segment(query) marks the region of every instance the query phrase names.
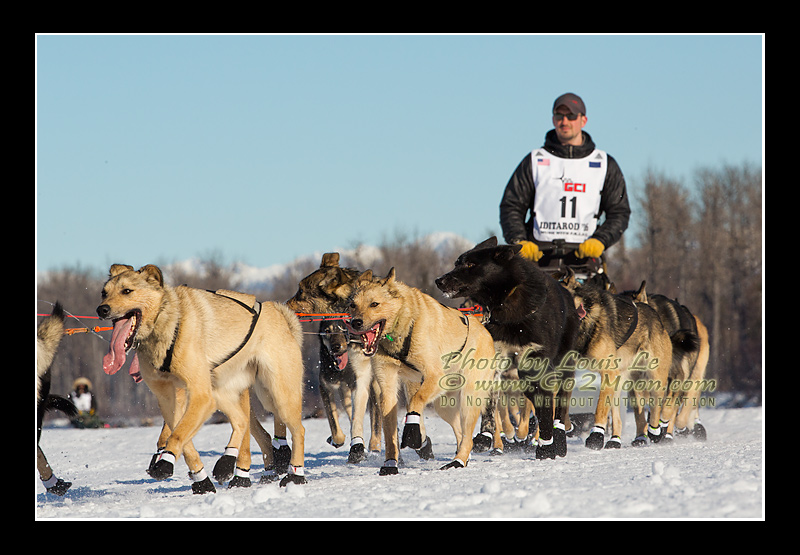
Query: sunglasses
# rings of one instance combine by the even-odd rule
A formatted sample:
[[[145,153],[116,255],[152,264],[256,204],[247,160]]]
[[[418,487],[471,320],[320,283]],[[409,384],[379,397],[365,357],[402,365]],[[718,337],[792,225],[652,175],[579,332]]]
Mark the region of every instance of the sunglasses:
[[[574,121],[578,119],[578,114],[570,113],[568,114],[554,113],[553,116],[556,121],[561,121],[562,118],[565,117],[570,121]]]

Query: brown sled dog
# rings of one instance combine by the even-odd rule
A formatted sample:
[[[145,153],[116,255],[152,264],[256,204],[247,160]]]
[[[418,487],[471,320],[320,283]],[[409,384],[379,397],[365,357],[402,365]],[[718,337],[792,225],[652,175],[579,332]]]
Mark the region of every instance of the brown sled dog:
[[[699,419],[698,399],[705,386],[705,373],[709,357],[709,333],[703,322],[686,307],[675,300],[659,294],[649,295],[646,291],[646,282],[643,282],[637,291],[627,291],[623,293],[638,303],[645,303],[653,307],[658,314],[673,343],[673,357],[669,376],[670,380],[669,398],[660,418],[661,434],[664,439],[671,439],[674,433],[680,436],[691,436],[699,440],[706,440],[706,431]],[[677,419],[675,415],[679,408]]]
[[[332,334],[334,322],[322,322],[319,329],[320,337],[320,390],[325,412],[331,429],[330,443],[337,447],[344,443],[345,435],[339,425],[334,395],[339,389],[345,398],[345,407],[350,418],[351,441],[348,462],[358,463],[366,459],[364,440],[364,419],[368,406],[370,410],[371,434],[368,447],[369,451],[381,451],[381,422],[380,413],[377,409],[378,387],[373,377],[371,361],[361,353],[360,348],[350,348],[348,331],[339,329],[342,322],[335,322],[337,330]],[[287,301],[287,306],[296,312],[307,313],[339,313],[344,312],[355,281],[361,272],[357,270],[339,266],[339,253],[323,254],[319,268],[301,280],[295,295]]]
[[[459,468],[467,465],[473,444],[472,434],[488,395],[477,397],[476,385],[490,383],[494,372],[491,366],[495,353],[492,337],[477,318],[462,315],[457,309],[446,307],[428,295],[395,279],[393,268],[385,279],[374,279],[370,269],[358,278],[350,301],[351,327],[360,337],[364,354],[370,357],[378,355],[375,373],[381,387],[381,401],[386,449],[384,465],[381,470],[382,475],[397,473],[398,448],[396,435],[397,413],[398,365],[385,365],[382,360],[390,358],[400,362],[398,378],[416,385],[410,398],[400,447],[419,449],[422,445],[421,421],[425,406],[436,399],[436,412],[451,425],[457,440],[457,450],[454,460],[441,468]]]
[[[646,445],[648,436],[653,443],[660,441],[659,416],[666,399],[672,356],[672,342],[656,311],[647,304],[634,302],[622,295],[616,295],[592,283],[580,284],[568,267],[561,283],[572,293],[581,320],[576,347],[576,354],[589,360],[591,369],[600,374],[599,395],[595,412],[595,424],[585,443],[586,447],[593,449],[603,448],[609,409],[612,415],[612,435],[605,448],[621,448],[622,423],[620,411],[621,393],[623,389],[632,390],[637,433],[632,445]],[[577,356],[575,361],[564,360],[562,364],[578,363]],[[649,411],[649,427],[645,430],[647,413]]]
[[[224,454],[217,463],[213,473],[219,482],[231,481],[231,485],[249,485],[251,414],[249,392],[251,386],[262,404],[290,429],[293,445],[290,472],[280,483],[303,483],[304,429],[301,420],[303,380],[302,334],[297,317],[282,304],[271,302],[257,303],[254,296],[230,291],[211,292],[185,286],[171,287],[165,284],[161,270],[153,265],[146,265],[137,271],[131,266],[116,264],[111,266],[109,278],[102,290],[102,302],[97,309],[98,316],[114,323],[109,351],[103,361],[104,372],[112,375],[123,366],[128,349],[136,348],[137,354],[131,364],[130,373],[141,377],[156,396],[164,419],[164,427],[158,443],[158,452],[147,472],[158,481],[172,476],[176,458],[183,454],[193,480],[192,490],[196,493],[214,492],[214,488],[191,441],[216,408],[230,419],[232,433]],[[273,455],[267,433],[261,428],[266,445],[260,442],[266,462]]]
[[[73,417],[77,415],[77,410],[71,401],[63,397],[50,394],[51,372],[52,363],[64,333],[64,322],[65,314],[61,303],[56,303],[50,316],[45,317],[39,324],[37,328],[37,384],[36,389],[37,411],[37,468],[42,482],[48,492],[61,496],[65,495],[72,483],[64,481],[55,475],[39,445],[42,429],[43,417],[47,411],[56,409],[65,412],[68,416]]]

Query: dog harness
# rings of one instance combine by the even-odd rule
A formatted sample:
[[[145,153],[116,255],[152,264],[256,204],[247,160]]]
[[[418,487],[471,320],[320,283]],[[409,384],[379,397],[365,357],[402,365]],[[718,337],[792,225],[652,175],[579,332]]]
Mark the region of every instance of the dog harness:
[[[222,296],[237,303],[252,314],[251,324],[249,329],[241,344],[221,361],[213,365],[212,371],[229,360],[245,347],[251,336],[258,321],[260,314],[261,303],[256,301],[252,307],[240,300],[230,295],[225,291],[209,291],[207,292]],[[177,341],[180,324],[179,322],[176,326],[172,343],[168,349],[164,360],[158,371],[169,373],[174,349],[175,345]]]
[[[626,333],[620,341],[614,343],[617,343],[617,349],[621,348],[633,334],[638,324],[638,308],[633,300],[627,299],[623,297],[619,297],[619,300],[631,304],[633,308],[633,314],[631,318],[631,322],[629,327]]]
[[[385,354],[404,364],[414,370],[421,373],[421,371],[408,361],[408,356],[410,352],[411,340],[414,328],[413,322],[410,327],[408,335],[404,338],[402,347],[399,353],[392,353],[387,350]],[[469,319],[467,315],[459,314],[462,321],[467,328],[467,331],[464,342],[458,352],[463,352],[463,350],[466,346],[469,336]],[[395,340],[387,335],[386,337],[391,341]]]

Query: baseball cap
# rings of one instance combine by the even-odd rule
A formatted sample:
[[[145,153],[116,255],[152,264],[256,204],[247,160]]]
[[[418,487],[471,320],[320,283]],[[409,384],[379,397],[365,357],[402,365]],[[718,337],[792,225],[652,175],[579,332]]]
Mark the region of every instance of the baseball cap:
[[[581,114],[586,115],[586,109],[583,100],[578,96],[572,93],[567,93],[558,97],[555,101],[553,107],[554,113],[557,108],[562,105],[566,107],[574,114]]]

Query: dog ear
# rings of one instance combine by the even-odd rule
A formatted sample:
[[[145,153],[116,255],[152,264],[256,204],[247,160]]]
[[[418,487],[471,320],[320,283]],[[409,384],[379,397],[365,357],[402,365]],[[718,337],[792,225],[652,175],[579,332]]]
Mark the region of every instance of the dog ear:
[[[573,270],[569,267],[565,267],[563,271],[565,273],[561,279],[562,284],[569,290],[574,292],[574,289],[579,285],[576,278]]]
[[[153,281],[159,285],[163,287],[164,283],[163,279],[163,275],[161,271],[156,265],[148,264],[139,269],[139,273],[143,274],[148,280]]]
[[[497,246],[497,240],[496,236],[492,236],[474,247],[472,248],[475,249],[489,248]]]
[[[126,271],[133,271],[134,269],[131,265],[118,264],[114,264],[110,267],[109,274],[109,278],[113,277],[117,275]]]
[[[497,247],[493,254],[494,259],[499,262],[507,262],[513,259],[516,255],[521,250],[522,246],[518,244],[512,245],[504,245]]]
[[[339,299],[343,300],[347,299],[352,295],[353,291],[353,283],[343,283],[336,287],[331,291],[334,296]]]
[[[371,283],[373,279],[373,273],[371,269],[365,271],[359,275],[356,279],[355,284],[356,286],[362,284],[367,283]]]
[[[647,303],[646,284],[646,280],[643,280],[640,286],[635,295],[634,300],[641,303]]]
[[[395,269],[396,268],[392,267],[386,277],[382,280],[380,282],[381,285],[384,286],[391,283],[395,281]]]
[[[320,268],[327,267],[339,267],[339,253],[334,252],[332,253],[327,253],[323,254],[320,266]]]

